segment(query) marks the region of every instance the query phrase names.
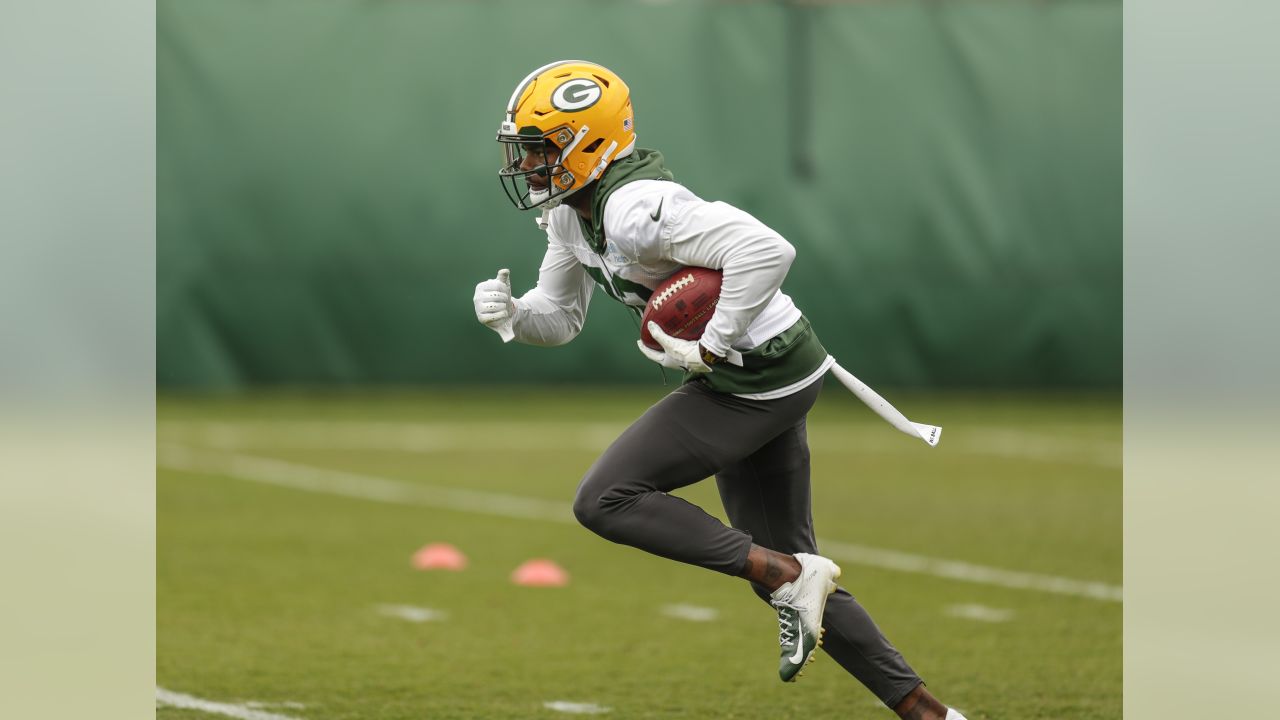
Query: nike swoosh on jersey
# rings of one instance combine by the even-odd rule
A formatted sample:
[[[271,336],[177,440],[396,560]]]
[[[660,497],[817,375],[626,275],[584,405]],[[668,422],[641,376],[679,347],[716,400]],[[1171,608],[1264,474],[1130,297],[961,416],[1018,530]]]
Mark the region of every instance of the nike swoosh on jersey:
[[[650,214],[651,219],[655,221],[659,220],[661,214],[663,202],[665,201],[665,197],[661,198],[659,204],[657,208],[654,212]]]

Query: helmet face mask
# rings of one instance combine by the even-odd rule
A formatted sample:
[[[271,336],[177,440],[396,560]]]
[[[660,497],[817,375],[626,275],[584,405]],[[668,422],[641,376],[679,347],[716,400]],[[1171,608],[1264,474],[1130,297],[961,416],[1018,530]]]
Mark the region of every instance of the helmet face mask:
[[[510,201],[519,209],[526,210],[541,206],[554,199],[553,207],[572,191],[576,178],[563,164],[564,152],[549,138],[538,136],[527,136],[522,139],[513,139],[509,136],[498,135],[503,148],[504,163],[499,172],[499,178]],[[530,177],[540,177],[540,188],[529,182]],[[531,155],[534,159],[531,168],[526,169],[527,160]],[[554,154],[554,161],[548,163],[548,156]]]
[[[512,94],[496,138],[503,148],[503,164],[498,174],[509,200],[519,209],[554,208],[570,195],[593,182],[612,162],[631,154],[635,144],[632,110],[628,88],[617,75],[599,65],[581,61],[559,61],[542,67],[525,77]]]

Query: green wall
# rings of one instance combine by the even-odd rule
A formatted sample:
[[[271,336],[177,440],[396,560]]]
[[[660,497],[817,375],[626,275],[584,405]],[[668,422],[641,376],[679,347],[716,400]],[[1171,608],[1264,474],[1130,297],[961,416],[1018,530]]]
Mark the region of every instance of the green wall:
[[[533,284],[544,242],[531,217],[510,207],[495,176],[501,153],[493,137],[510,90],[531,68],[560,57],[588,58],[613,68],[631,85],[641,146],[661,148],[677,178],[704,198],[734,202],[783,233],[800,251],[786,285],[841,363],[875,386],[1116,387],[1121,375],[1121,5],[1108,0],[1065,2],[881,0],[795,9],[779,3],[543,1],[419,2],[332,0],[160,0],[158,7],[158,378],[162,386],[219,389],[286,383],[658,382],[659,372],[634,347],[635,328],[624,311],[598,292],[584,334],[563,349],[506,346],[474,320],[470,300],[474,284],[509,266],[518,293]]]

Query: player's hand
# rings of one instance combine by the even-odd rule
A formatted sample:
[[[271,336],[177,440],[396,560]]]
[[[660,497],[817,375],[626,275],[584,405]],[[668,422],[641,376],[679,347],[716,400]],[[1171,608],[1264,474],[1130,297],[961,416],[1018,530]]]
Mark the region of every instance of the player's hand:
[[[509,342],[515,335],[512,327],[515,307],[511,296],[510,273],[508,269],[501,269],[495,278],[477,284],[473,300],[478,321],[497,332],[505,342]]]
[[[649,332],[657,343],[663,347],[665,351],[658,351],[648,347],[641,341],[636,341],[640,351],[649,359],[665,367],[689,372],[702,373],[712,372],[712,368],[702,360],[702,351],[697,341],[677,339],[667,334],[656,323],[649,321],[648,326]]]

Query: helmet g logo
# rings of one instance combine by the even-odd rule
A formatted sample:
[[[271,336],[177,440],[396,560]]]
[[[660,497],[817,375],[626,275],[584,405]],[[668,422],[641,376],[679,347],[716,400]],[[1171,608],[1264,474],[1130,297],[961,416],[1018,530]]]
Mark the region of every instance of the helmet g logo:
[[[593,105],[600,99],[602,91],[598,84],[588,79],[580,78],[568,80],[555,89],[551,97],[551,103],[557,109],[568,112],[574,112],[586,109]]]

